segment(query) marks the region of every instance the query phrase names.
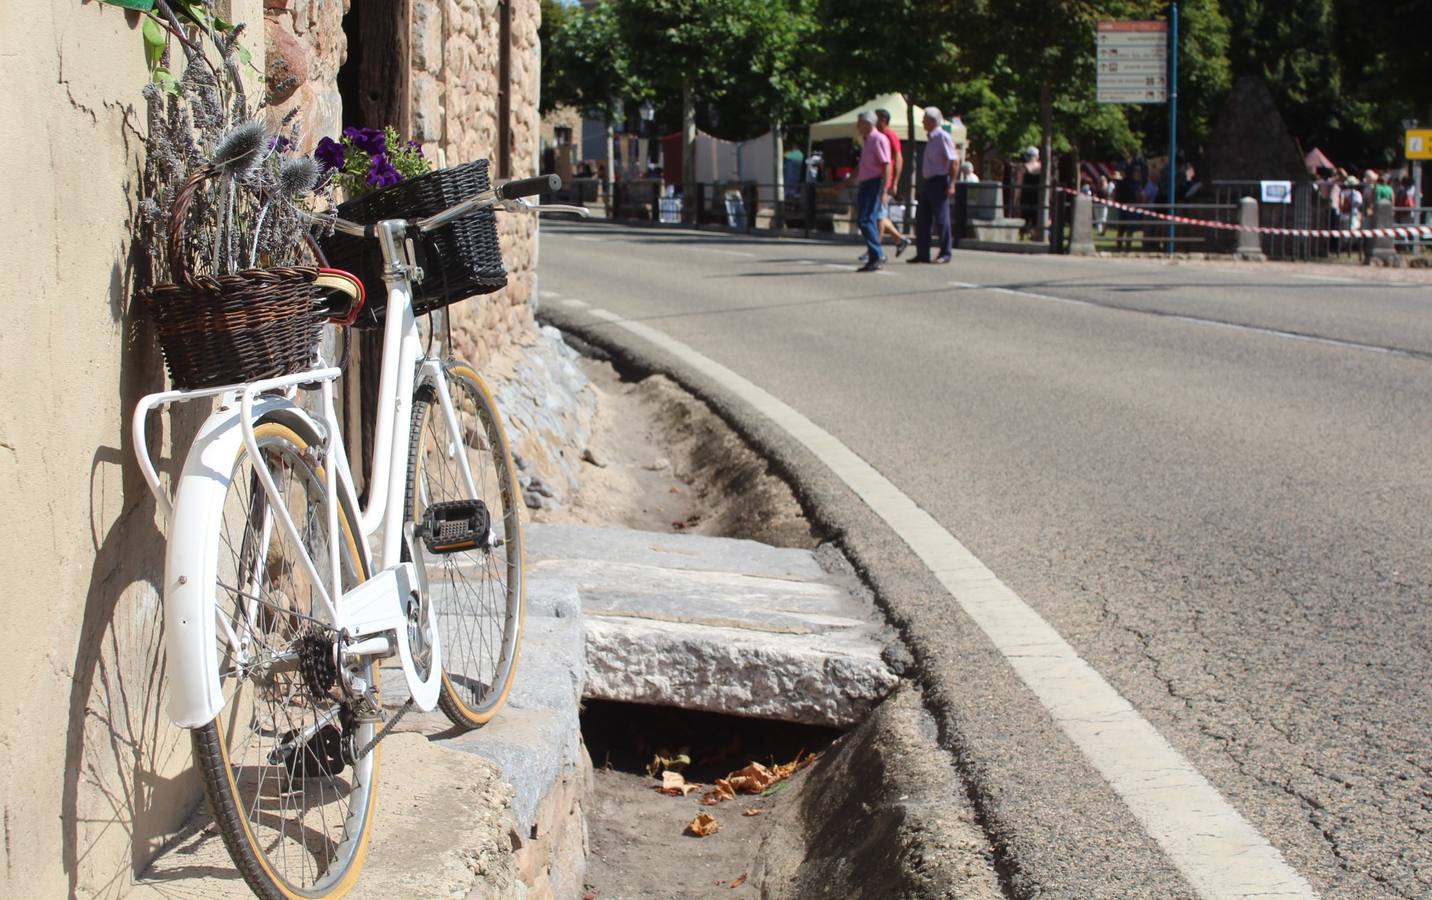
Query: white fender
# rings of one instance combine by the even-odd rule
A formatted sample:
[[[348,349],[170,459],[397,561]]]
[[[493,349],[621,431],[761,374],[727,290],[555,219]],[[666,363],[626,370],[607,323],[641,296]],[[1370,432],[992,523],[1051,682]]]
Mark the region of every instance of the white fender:
[[[217,633],[214,589],[220,542],[219,530],[211,526],[221,513],[236,460],[244,443],[238,402],[220,407],[203,423],[187,457],[175,495],[163,585],[170,718],[178,727],[195,728],[212,722],[224,706],[218,670]],[[312,433],[323,434],[310,415],[287,399],[267,396],[254,402],[254,419],[276,411],[312,426]]]

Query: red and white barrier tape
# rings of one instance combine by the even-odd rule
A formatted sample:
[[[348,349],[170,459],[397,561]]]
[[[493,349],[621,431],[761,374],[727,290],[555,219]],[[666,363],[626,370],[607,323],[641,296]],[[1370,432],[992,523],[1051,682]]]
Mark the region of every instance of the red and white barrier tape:
[[[1297,229],[1256,226],[1251,226],[1178,216],[1086,195],[1094,203],[1138,214],[1143,217],[1179,224],[1195,225],[1220,230],[1307,237],[1340,238],[1390,237],[1397,238],[1432,238],[1432,226],[1406,226],[1349,230],[1317,229]],[[1059,190],[1072,195],[1080,193],[1066,187]]]

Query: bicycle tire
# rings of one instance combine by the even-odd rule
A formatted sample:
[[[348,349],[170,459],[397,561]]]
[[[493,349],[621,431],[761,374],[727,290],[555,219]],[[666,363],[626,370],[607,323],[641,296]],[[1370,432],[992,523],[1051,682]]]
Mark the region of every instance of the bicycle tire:
[[[223,633],[218,635],[221,679],[227,662],[234,686],[215,720],[190,731],[194,757],[214,821],[237,868],[256,896],[272,900],[343,896],[357,880],[364,861],[375,814],[381,748],[338,771],[329,730],[342,707],[330,694],[318,694],[303,663],[235,661]],[[237,643],[288,653],[316,631],[311,587],[305,609],[300,571],[273,541],[288,541],[281,526],[255,527],[257,521],[273,523],[275,518],[262,512],[268,502],[251,467],[246,446],[240,448],[218,523],[220,543],[214,590],[222,622],[226,599],[233,608],[227,628],[248,629]],[[327,530],[323,469],[308,456],[321,441],[300,422],[264,417],[255,425],[255,434],[276,481],[292,516],[295,511],[287,490],[299,482],[305,514],[300,523],[312,558],[324,561],[326,546],[310,539],[312,528]],[[351,510],[340,504],[339,523],[343,532],[345,589],[368,577],[355,537],[360,533]],[[377,730],[371,722],[352,727],[352,746],[363,747]],[[378,669],[370,658],[360,673],[377,689]],[[312,725],[297,726],[311,710]],[[309,738],[300,738],[307,726],[315,729]],[[328,834],[331,822],[340,825],[338,833]],[[235,547],[234,525],[243,529]],[[241,601],[250,605],[240,621]],[[245,681],[251,689],[244,699]]]
[[[434,594],[442,646],[443,672],[439,706],[455,726],[469,730],[489,722],[504,705],[513,683],[520,651],[525,602],[520,491],[505,430],[493,396],[476,371],[459,363],[445,369],[452,402],[465,435],[457,442],[441,438],[448,430],[435,384],[429,380],[419,385],[413,404],[405,505],[416,523],[422,521],[423,512],[431,503],[464,499],[481,499],[487,505],[497,546],[426,557],[430,590]],[[465,446],[479,497],[467,498],[455,454],[438,451],[443,446]],[[495,558],[501,548],[500,567]]]

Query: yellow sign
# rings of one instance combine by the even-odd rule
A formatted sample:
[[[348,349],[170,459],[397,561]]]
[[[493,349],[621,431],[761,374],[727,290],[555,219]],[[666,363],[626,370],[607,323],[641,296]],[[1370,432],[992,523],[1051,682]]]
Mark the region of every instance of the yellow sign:
[[[1406,132],[1405,143],[1405,157],[1410,160],[1425,160],[1432,159],[1432,129],[1411,129]]]

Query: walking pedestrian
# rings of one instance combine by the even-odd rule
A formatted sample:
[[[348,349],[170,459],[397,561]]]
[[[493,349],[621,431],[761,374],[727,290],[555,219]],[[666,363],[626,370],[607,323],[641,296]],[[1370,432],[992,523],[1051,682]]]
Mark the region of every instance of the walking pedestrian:
[[[1113,185],[1107,172],[1101,171],[1093,188],[1093,197],[1097,200],[1106,201],[1112,198]],[[1094,203],[1093,216],[1097,234],[1103,236],[1106,230],[1109,216],[1109,208],[1106,203]]]
[[[916,227],[916,251],[909,263],[949,263],[952,256],[952,234],[949,205],[961,168],[951,134],[942,128],[942,112],[934,106],[925,109],[922,122],[928,136],[921,167]],[[940,228],[940,255],[931,260],[932,229]]]
[[[910,241],[902,235],[894,224],[889,211],[891,202],[899,199],[897,190],[903,167],[902,143],[898,135],[890,126],[891,116],[889,110],[883,109],[876,109],[877,129],[889,142],[891,155],[891,169],[889,182],[883,194],[879,214],[879,225],[882,236],[888,234],[894,239],[896,246],[895,254],[898,258],[907,248]]]
[[[873,272],[883,267],[885,259],[881,243],[878,208],[889,179],[891,168],[891,154],[889,142],[876,128],[876,116],[869,112],[861,112],[857,120],[857,129],[864,142],[857,171],[857,220],[862,236],[866,239],[868,259],[858,272]]]
[[[1117,181],[1114,190],[1114,200],[1125,206],[1135,206],[1144,202],[1144,193],[1147,181],[1146,167],[1142,162],[1136,161],[1129,166],[1123,178]],[[1133,235],[1138,229],[1137,223],[1143,219],[1139,214],[1122,208],[1116,220],[1115,251],[1127,251],[1133,249]]]

